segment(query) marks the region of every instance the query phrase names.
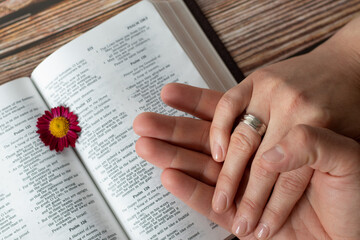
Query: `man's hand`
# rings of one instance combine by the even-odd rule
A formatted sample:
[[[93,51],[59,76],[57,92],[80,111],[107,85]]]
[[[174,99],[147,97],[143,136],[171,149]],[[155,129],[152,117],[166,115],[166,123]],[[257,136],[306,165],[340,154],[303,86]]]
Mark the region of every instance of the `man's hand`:
[[[323,239],[327,236],[331,239],[360,239],[360,144],[354,140],[337,134],[327,129],[311,127],[304,125],[298,125],[291,130],[276,146],[263,154],[260,164],[266,169],[271,172],[281,172],[288,173],[304,166],[308,166],[315,170],[310,183],[301,199],[285,224],[278,232],[281,235],[288,226],[292,227],[295,234],[298,235],[298,239],[308,239],[304,233],[296,230],[302,225],[307,228],[308,235],[312,235],[316,239]],[[261,217],[259,226],[254,233],[261,235],[263,240],[277,233],[270,231],[269,226],[280,217],[276,212],[265,211]],[[294,224],[301,220],[300,224]]]

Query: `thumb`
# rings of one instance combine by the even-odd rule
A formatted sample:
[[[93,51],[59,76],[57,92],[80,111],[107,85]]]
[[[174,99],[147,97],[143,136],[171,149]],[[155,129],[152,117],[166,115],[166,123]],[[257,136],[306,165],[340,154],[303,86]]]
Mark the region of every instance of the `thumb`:
[[[360,172],[360,147],[359,143],[351,139],[335,133],[327,129],[311,127],[306,125],[297,125],[274,147],[264,153],[261,162],[266,170],[280,172],[285,172],[297,169],[305,165],[307,165],[315,170],[335,176],[343,176]]]

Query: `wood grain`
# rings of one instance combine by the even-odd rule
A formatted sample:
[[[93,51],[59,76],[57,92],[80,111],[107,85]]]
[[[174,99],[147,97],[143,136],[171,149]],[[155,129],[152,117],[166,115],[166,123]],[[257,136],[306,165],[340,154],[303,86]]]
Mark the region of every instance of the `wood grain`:
[[[201,0],[199,2],[206,13],[208,18],[224,43],[243,72],[247,75],[257,68],[280,60],[286,58],[299,52],[318,42],[325,40],[350,20],[360,14],[360,1],[356,0],[352,1],[295,1],[291,0],[273,1],[269,0],[265,1],[217,1],[213,6],[209,5],[209,1]]]
[[[63,1],[54,6],[35,15],[30,18],[19,21],[0,30],[0,57],[8,55],[16,49],[26,46],[60,32],[73,27],[107,13],[109,11],[117,9],[115,14],[120,12],[134,3],[139,2],[135,0],[120,1],[114,0],[95,1],[79,0],[72,0],[70,1]]]
[[[284,59],[301,51],[327,38],[353,18],[360,14],[360,0],[324,0],[320,1],[300,0],[195,0],[199,5],[242,71],[247,75],[259,67]],[[0,29],[0,83],[5,82],[23,76],[29,76],[34,67],[46,57],[58,48],[81,34],[122,11],[140,0],[104,0],[100,1],[90,0],[66,0],[55,4],[27,18]]]
[[[0,18],[16,12],[29,6],[44,2],[47,0],[13,0],[11,1],[4,1],[0,2]]]

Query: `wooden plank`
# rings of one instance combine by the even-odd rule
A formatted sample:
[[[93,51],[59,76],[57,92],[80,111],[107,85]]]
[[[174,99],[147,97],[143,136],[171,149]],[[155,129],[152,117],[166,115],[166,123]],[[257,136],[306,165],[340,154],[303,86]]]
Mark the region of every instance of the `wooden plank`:
[[[93,0],[69,0],[63,1],[28,18],[23,19],[15,23],[0,29],[0,57],[7,56],[13,53],[18,49],[22,49],[26,46],[60,32],[73,27],[81,23],[106,13],[107,12],[118,8],[120,13],[122,9],[126,8],[139,1],[140,0],[126,0],[122,1],[114,0],[105,0],[101,1]]]
[[[327,38],[347,22],[359,14],[360,10],[360,0],[327,0],[319,1],[303,0],[299,1],[287,0],[255,0],[251,1],[243,0],[196,0],[243,72],[247,74],[262,66],[288,57],[314,44]],[[56,4],[26,19],[0,29],[0,83],[8,81],[21,76],[28,76],[36,65],[58,48],[74,38],[120,12],[139,0],[125,0],[121,1],[115,0],[92,1],[80,0],[67,0]]]
[[[19,11],[26,8],[39,4],[42,4],[46,2],[46,0],[26,0],[28,1],[20,0],[13,0],[11,1],[4,1],[0,2],[0,18],[2,18],[9,15]]]
[[[63,31],[59,32],[28,46],[17,53],[4,57],[0,61],[0,84],[20,77],[29,76],[34,68],[43,60],[57,49],[86,31],[91,29],[127,8],[127,6],[123,5],[101,15],[87,21],[85,21]]]
[[[356,0],[347,0],[299,1],[287,0],[275,1],[271,0],[257,1],[248,1],[244,0],[236,1],[215,1],[199,0],[199,3],[206,14],[209,20],[242,71],[247,75],[256,69],[262,66],[284,59],[301,51],[318,42],[322,41],[330,36],[349,21],[360,14],[360,1]]]

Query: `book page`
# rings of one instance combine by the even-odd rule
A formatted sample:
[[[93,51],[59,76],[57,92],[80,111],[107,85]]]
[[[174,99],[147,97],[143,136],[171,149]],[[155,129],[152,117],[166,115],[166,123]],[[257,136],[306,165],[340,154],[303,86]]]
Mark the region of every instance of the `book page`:
[[[83,129],[76,148],[78,153],[129,236],[134,239],[221,239],[230,234],[224,230],[192,210],[165,190],[160,181],[160,171],[137,156],[134,148],[137,137],[132,130],[132,122],[139,113],[149,111],[172,115],[184,115],[166,106],[161,102],[160,95],[161,88],[166,84],[172,82],[180,82],[202,87],[207,86],[194,66],[167,27],[151,2],[143,1],[76,39],[57,51],[37,67],[31,76],[50,106],[66,105],[79,116],[80,125]]]
[[[211,89],[224,92],[235,86],[237,83],[236,81],[220,56],[203,31],[190,11],[187,7],[184,0],[179,1],[173,0],[151,0],[159,13],[165,21],[169,29],[170,29],[181,46],[183,46],[186,53],[192,61],[203,78]],[[198,14],[197,17],[201,17]],[[227,62],[229,65],[229,60]]]
[[[110,240],[126,238],[119,225],[76,155],[72,149],[68,149],[61,153],[52,152],[41,141],[37,132],[37,119],[48,109],[29,78],[23,78],[0,86],[0,214],[1,218],[0,225],[0,239],[4,240],[29,239],[102,239]]]

